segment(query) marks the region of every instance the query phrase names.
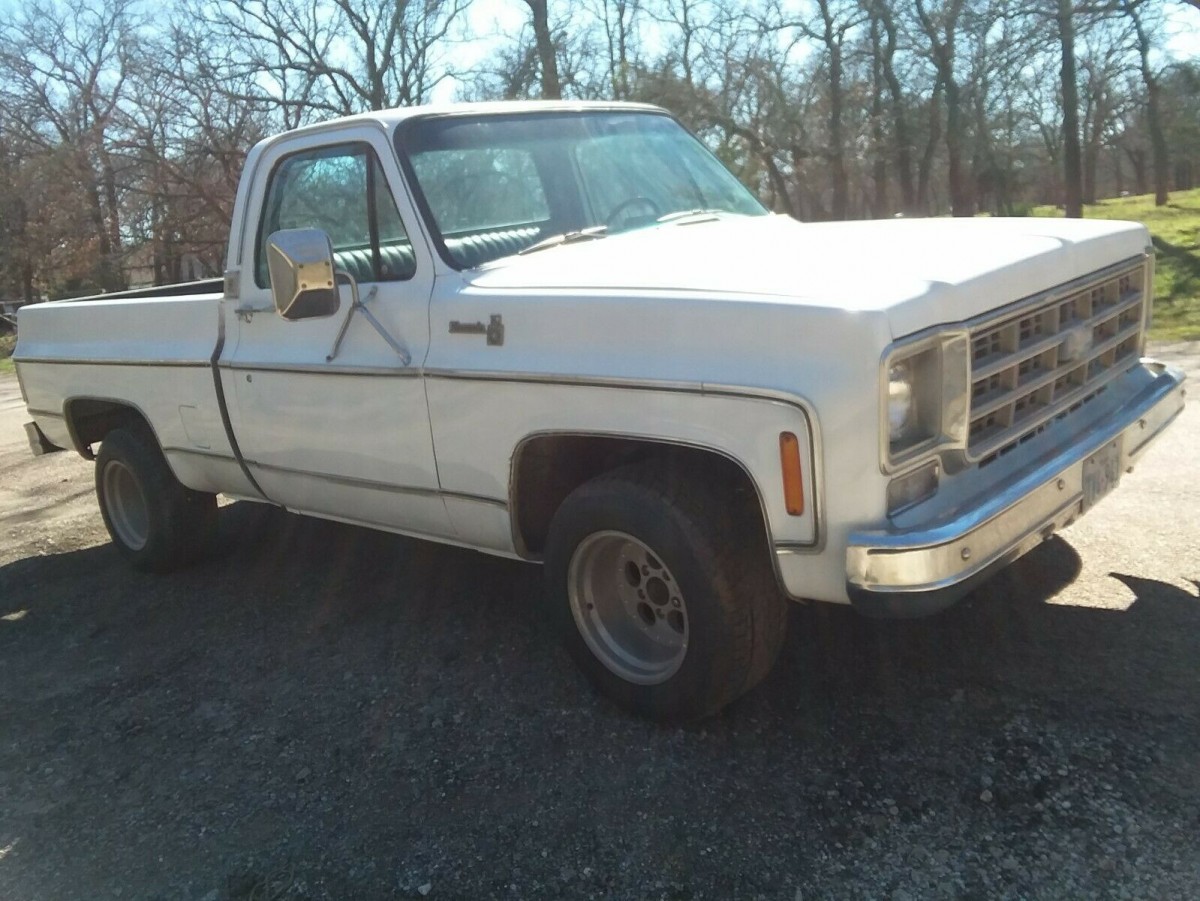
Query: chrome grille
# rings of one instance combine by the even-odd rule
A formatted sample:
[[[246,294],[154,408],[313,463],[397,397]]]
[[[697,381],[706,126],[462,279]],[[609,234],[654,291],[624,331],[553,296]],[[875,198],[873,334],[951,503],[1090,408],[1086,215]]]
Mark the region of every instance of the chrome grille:
[[[1144,319],[1145,262],[1139,262],[1108,271],[1020,305],[1020,309],[984,320],[971,326],[972,382],[968,456],[987,465],[1071,414],[1104,391],[1108,382],[1137,364]]]

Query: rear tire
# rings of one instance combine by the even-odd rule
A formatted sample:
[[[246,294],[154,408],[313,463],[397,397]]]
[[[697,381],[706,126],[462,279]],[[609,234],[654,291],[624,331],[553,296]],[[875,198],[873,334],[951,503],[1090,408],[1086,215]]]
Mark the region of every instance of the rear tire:
[[[175,478],[154,438],[143,428],[120,428],[107,433],[96,458],[96,490],[102,517],[117,550],[137,570],[166,573],[195,562],[210,551],[216,535],[216,495],[189,490]]]
[[[673,470],[641,465],[623,468],[588,481],[567,496],[552,520],[545,555],[545,574],[550,617],[568,652],[595,687],[623,708],[652,719],[670,721],[694,720],[714,713],[759,683],[776,660],[785,635],[787,606],[771,571],[761,516],[753,499],[709,488],[710,480],[683,477]]]

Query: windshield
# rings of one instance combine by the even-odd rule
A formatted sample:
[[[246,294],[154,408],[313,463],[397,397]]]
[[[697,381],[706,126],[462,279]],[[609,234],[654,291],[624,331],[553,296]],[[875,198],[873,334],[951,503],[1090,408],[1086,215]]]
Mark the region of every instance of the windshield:
[[[745,215],[766,215],[764,207],[699,141],[668,115],[653,112],[556,110],[536,113],[418,118],[403,124],[396,134],[397,150],[416,189],[418,202],[445,260],[458,268],[472,267],[518,252],[555,236],[576,234],[585,230],[609,233],[654,225],[673,214],[696,210]]]

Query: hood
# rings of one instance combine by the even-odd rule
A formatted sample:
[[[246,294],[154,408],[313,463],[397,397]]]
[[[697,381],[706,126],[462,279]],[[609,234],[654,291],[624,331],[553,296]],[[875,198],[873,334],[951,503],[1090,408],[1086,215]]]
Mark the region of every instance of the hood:
[[[500,260],[462,275],[478,289],[585,292],[589,294],[701,293],[709,297],[767,297],[791,304],[886,313],[894,339],[932,326],[962,321],[1143,253],[1150,241],[1143,226],[1127,222],[1028,218],[918,219],[803,224],[782,215],[676,222]]]

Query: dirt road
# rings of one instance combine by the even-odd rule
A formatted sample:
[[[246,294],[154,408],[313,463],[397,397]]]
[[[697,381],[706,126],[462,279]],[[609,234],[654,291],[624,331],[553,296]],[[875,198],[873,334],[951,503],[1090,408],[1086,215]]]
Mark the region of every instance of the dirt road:
[[[175,576],[153,577],[129,572],[108,544],[92,495],[91,466],[68,454],[31,459],[20,428],[24,415],[14,379],[0,376],[0,899],[46,899],[676,898],[1185,897],[1200,885],[1200,473],[1200,404],[1194,402],[1137,472],[1088,517],[1005,572],[945,616],[911,623],[870,623],[843,609],[795,608],[782,660],[767,682],[721,717],[695,728],[666,730],[628,718],[595,698],[549,640],[537,613],[538,569],[237,503],[220,511],[224,557]],[[1200,380],[1200,346],[1162,349]]]

